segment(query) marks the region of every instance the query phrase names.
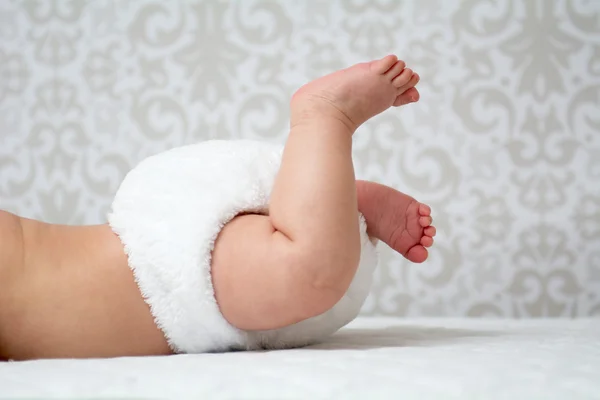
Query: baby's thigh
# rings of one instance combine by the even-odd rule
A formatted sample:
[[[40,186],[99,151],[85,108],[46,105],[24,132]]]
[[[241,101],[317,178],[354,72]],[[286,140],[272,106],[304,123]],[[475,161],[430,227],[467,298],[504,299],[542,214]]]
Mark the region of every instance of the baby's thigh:
[[[324,293],[311,284],[311,271],[317,264],[314,259],[315,251],[291,240],[273,227],[268,216],[256,215],[243,215],[235,218],[224,227],[217,238],[212,258],[211,271],[216,300],[225,319],[234,326],[243,330],[269,330],[285,327],[320,314],[335,304],[328,292]]]

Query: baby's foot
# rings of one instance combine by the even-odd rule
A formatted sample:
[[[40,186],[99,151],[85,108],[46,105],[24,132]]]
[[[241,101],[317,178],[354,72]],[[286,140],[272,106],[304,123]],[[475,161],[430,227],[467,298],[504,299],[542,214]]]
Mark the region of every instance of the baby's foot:
[[[415,87],[419,80],[419,76],[410,69],[405,67],[405,63],[391,54],[382,59],[356,65],[325,76],[309,83],[300,88],[293,97],[291,105],[291,122],[293,126],[315,117],[322,118],[331,118],[343,122],[353,133],[356,128],[367,120],[393,106],[399,106],[419,100],[419,94]]]
[[[383,241],[393,249],[400,253],[409,260],[416,263],[424,262],[428,256],[428,252],[426,248],[432,246],[436,230],[432,224],[431,210],[427,205],[420,203],[411,197],[384,185],[365,181],[356,181],[359,211],[364,215],[367,223],[369,235]]]

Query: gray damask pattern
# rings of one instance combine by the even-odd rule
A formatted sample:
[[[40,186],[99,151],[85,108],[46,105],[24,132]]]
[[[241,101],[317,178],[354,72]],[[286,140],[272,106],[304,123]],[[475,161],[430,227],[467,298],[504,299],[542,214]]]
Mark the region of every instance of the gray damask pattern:
[[[413,266],[384,248],[373,293],[365,307],[365,314],[530,317],[600,316],[600,2],[580,0],[460,0],[156,1],[0,1],[0,207],[28,217],[71,224],[102,223],[111,199],[126,172],[144,157],[175,146],[213,138],[247,138],[281,142],[285,139],[288,113],[287,102],[294,90],[306,81],[355,62],[395,52],[421,73],[422,102],[394,112],[389,112],[368,123],[355,137],[357,175],[388,184],[431,204],[440,230],[430,262]]]

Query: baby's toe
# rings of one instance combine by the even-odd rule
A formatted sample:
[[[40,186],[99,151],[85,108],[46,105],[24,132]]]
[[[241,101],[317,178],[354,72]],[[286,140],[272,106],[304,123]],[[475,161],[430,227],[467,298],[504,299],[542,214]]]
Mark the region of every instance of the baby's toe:
[[[393,55],[389,55],[379,60],[376,60],[370,63],[371,68],[374,72],[379,74],[383,74],[392,68],[398,60],[397,56]]]
[[[421,263],[425,261],[428,257],[428,252],[426,248],[424,246],[420,245],[414,245],[405,255],[405,257],[410,261],[416,263]]]
[[[392,81],[401,75],[405,69],[406,65],[404,61],[400,60],[399,60],[384,74]]]
[[[420,80],[420,76],[416,73],[414,73],[410,78],[410,80],[405,84],[399,87],[398,88],[401,93],[407,91],[411,88],[415,87],[419,81]]]
[[[430,216],[421,216],[419,219],[419,224],[423,227],[427,227],[431,225],[432,221],[432,217]]]
[[[425,236],[434,237],[436,234],[436,228],[433,226],[429,226],[425,228],[423,232]]]
[[[409,68],[404,68],[399,75],[398,75],[392,80],[392,84],[397,88],[399,88],[403,87],[408,84],[411,80],[413,75],[413,71]]]
[[[420,241],[420,244],[425,247],[431,247],[433,244],[434,240],[432,237],[428,236],[423,236]]]
[[[420,95],[417,89],[413,87],[407,90],[398,96],[393,104],[393,106],[397,107],[401,106],[418,101],[420,97]]]
[[[419,209],[419,214],[422,216],[429,216],[431,213],[431,209],[428,205],[421,203],[420,202]]]

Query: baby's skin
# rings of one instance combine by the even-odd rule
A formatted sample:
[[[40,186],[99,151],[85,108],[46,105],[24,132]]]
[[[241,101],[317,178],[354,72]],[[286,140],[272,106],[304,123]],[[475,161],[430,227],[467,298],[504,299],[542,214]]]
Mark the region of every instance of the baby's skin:
[[[400,106],[419,100],[416,84],[420,78],[393,55],[379,60],[359,64],[323,77],[304,86],[294,95],[291,104],[291,129],[273,191],[268,215],[240,215],[225,226],[216,241],[211,266],[216,299],[223,315],[232,325],[244,330],[260,330],[280,328],[320,314],[329,309],[343,296],[354,276],[360,255],[358,211],[365,216],[369,235],[385,243],[412,262],[420,263],[426,260],[435,235],[429,207],[398,191],[377,183],[355,180],[351,156],[351,138],[358,127],[367,120],[393,106]],[[155,324],[153,318],[136,285],[120,240],[106,224],[80,227],[48,224],[0,211],[0,359],[71,358],[160,355],[172,353],[165,338]]]

